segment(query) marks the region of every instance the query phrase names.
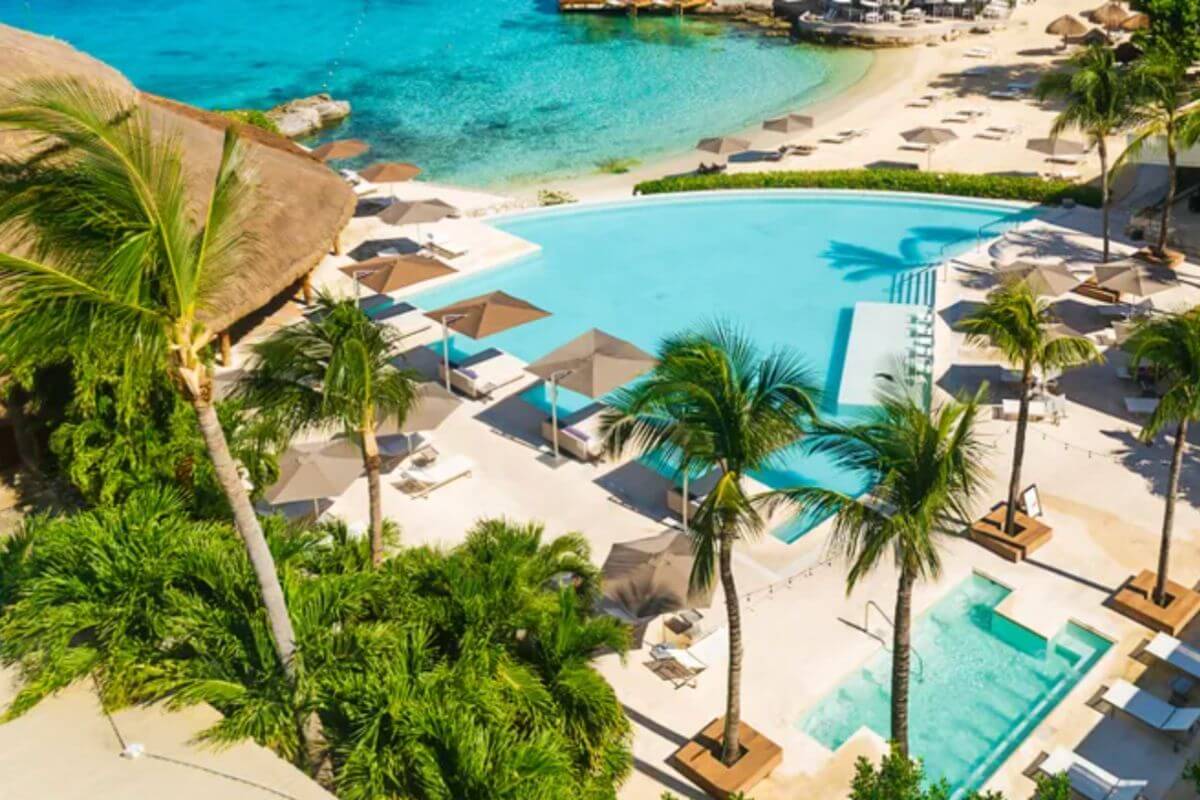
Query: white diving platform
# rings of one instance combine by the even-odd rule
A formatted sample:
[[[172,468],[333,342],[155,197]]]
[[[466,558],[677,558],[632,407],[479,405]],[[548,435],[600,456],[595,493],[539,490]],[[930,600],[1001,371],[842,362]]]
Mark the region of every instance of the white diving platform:
[[[875,302],[857,302],[854,308],[850,333],[841,376],[838,398],[839,407],[852,406],[874,406],[880,388],[879,373],[892,374],[908,360],[925,373],[930,367],[925,360],[931,358],[932,340],[929,323],[931,312],[928,306],[916,304]]]

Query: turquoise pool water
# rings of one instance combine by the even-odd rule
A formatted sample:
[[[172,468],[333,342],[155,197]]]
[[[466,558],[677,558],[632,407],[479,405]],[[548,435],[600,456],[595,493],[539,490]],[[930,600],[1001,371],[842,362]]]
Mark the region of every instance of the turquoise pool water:
[[[132,0],[0,0],[0,21],[60,37],[121,69],[141,88],[209,108],[264,107],[323,90],[352,101],[355,115],[335,135],[365,137],[375,147],[372,156],[419,162],[433,178],[478,184],[495,184],[558,172],[589,172],[603,159],[639,157],[690,147],[700,136],[730,133],[779,110],[792,109],[842,90],[863,75],[872,58],[866,52],[800,46],[710,22],[674,18],[559,15],[554,0],[179,0],[166,4]]]
[[[517,263],[467,277],[415,296],[413,302],[427,309],[501,288],[552,313],[549,317],[477,342],[459,336],[454,339],[455,352],[469,353],[496,346],[530,362],[595,326],[653,352],[664,336],[721,316],[737,323],[763,348],[789,347],[805,358],[816,381],[825,387],[824,409],[837,415],[837,390],[854,303],[863,300],[889,301],[895,277],[929,260],[970,247],[981,225],[1013,221],[1023,215],[1006,206],[879,196],[796,193],[710,196],[538,213],[499,221],[500,228],[543,246],[540,254]],[[843,473],[823,458],[790,454],[759,477],[772,486],[814,483],[854,492],[863,490],[862,476]],[[811,526],[801,522],[775,534],[786,540],[794,539]],[[567,395],[563,402],[585,402]]]
[[[1112,645],[1110,641],[1070,623],[1049,642],[992,611],[1010,590],[976,574],[956,587],[917,622],[912,642],[923,664],[914,657],[910,699],[910,747],[923,760],[930,779],[946,778],[959,798],[972,788],[977,790]],[[800,728],[827,747],[835,750],[863,725],[887,739],[890,731],[890,653],[883,652],[823,699],[800,723]]]

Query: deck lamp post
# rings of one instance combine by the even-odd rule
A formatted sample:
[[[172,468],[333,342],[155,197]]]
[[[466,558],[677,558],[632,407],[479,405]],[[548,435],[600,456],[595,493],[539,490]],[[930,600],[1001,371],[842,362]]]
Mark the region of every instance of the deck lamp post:
[[[451,386],[449,338],[449,324],[455,321],[466,317],[466,314],[445,314],[441,320],[443,343],[443,362],[445,378],[445,387],[448,392],[452,391]]]
[[[552,443],[553,455],[556,462],[560,459],[557,399],[558,395],[558,381],[574,373],[575,369],[564,369],[553,372],[550,378],[550,397],[552,432]]]

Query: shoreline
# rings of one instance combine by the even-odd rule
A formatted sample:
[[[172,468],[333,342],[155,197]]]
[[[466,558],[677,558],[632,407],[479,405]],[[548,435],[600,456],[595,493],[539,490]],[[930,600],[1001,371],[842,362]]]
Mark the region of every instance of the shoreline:
[[[629,196],[638,182],[671,174],[691,172],[701,159],[695,150],[687,149],[656,155],[625,173],[616,174],[595,172],[556,179],[550,178],[480,189],[510,196],[520,201],[536,204],[538,191],[545,190],[569,192],[579,202],[616,199]],[[914,48],[872,51],[872,60],[861,77],[834,95],[805,104],[778,111],[772,116],[781,116],[787,113],[803,113],[814,117],[814,128],[805,135],[818,134],[835,124],[837,120],[867,101],[877,98],[893,85],[896,74],[906,74],[919,60],[919,52]],[[736,136],[754,141],[765,135],[759,124],[713,135]]]

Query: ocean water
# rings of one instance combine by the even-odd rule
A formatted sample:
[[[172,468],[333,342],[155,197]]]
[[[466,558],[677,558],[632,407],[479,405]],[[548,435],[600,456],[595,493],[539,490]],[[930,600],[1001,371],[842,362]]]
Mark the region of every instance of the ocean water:
[[[1050,642],[993,611],[1010,590],[976,574],[962,582],[916,623],[913,641],[914,654],[910,688],[910,747],[923,760],[930,780],[946,779],[957,797],[980,787],[1110,647],[1112,642],[1069,622]],[[800,728],[831,749],[837,749],[863,725],[886,739],[890,730],[891,653],[882,651],[861,670],[851,675],[801,720]]]
[[[263,107],[324,90],[353,102],[351,121],[327,136],[366,138],[374,148],[368,157],[407,160],[421,164],[431,178],[477,185],[499,185],[551,174],[588,173],[606,158],[641,158],[689,147],[701,136],[730,133],[765,116],[838,93],[863,75],[872,57],[865,52],[796,45],[715,22],[641,15],[637,18],[559,14],[552,0],[172,0],[0,0],[0,22],[60,37],[120,69],[141,88],[208,108]]]
[[[480,272],[406,299],[427,310],[490,291],[503,290],[551,312],[551,316],[478,341],[455,335],[454,352],[464,355],[495,346],[531,362],[595,326],[653,353],[663,337],[720,317],[737,325],[763,349],[786,347],[803,357],[815,382],[825,387],[824,411],[835,416],[844,412],[836,402],[854,304],[860,301],[891,301],[897,276],[940,256],[971,247],[980,225],[1017,221],[1021,214],[1007,206],[896,197],[799,193],[690,197],[534,213],[497,221],[500,228],[542,246],[540,254],[507,266]],[[758,477],[773,487],[815,483],[853,493],[864,490],[864,476],[845,473],[824,459],[791,452]],[[790,542],[812,526],[810,521],[775,533]],[[585,403],[585,399],[565,393],[559,400],[565,414]],[[548,409],[546,398],[535,391],[527,397],[534,405]]]

